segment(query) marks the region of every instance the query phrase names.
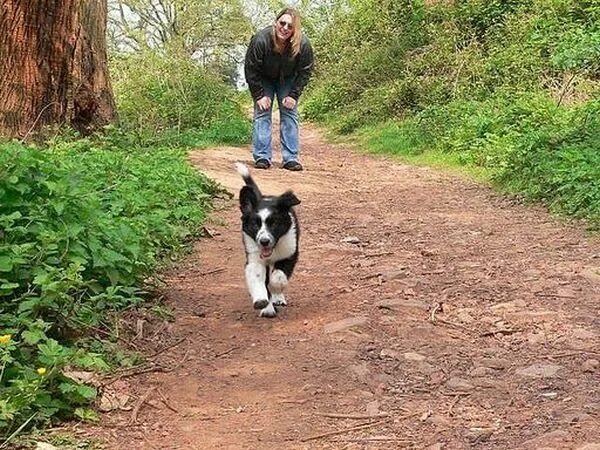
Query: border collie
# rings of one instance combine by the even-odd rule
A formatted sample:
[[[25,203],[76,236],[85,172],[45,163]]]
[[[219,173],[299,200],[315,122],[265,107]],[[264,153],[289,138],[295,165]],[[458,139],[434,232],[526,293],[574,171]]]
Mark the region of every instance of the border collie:
[[[263,196],[250,174],[248,167],[241,163],[236,163],[237,170],[245,182],[239,193],[240,208],[242,213],[242,236],[246,255],[245,278],[254,309],[260,310],[260,317],[275,317],[277,313],[276,306],[286,306],[284,292],[298,259],[299,251],[299,227],[297,218],[293,208],[301,202],[292,191],[287,191],[279,196]]]

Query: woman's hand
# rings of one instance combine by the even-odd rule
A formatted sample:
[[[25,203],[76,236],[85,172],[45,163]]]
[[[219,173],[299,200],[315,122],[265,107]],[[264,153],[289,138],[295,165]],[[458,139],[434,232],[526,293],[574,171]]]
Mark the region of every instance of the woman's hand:
[[[268,110],[271,106],[271,101],[270,97],[266,96],[264,96],[256,102],[256,103],[260,111]]]
[[[293,98],[289,96],[288,96],[283,99],[282,104],[285,108],[292,109],[296,106],[297,101]]]

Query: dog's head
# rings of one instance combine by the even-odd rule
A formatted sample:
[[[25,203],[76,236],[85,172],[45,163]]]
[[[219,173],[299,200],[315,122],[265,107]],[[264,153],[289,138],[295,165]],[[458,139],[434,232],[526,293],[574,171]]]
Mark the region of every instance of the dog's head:
[[[258,190],[250,186],[245,186],[241,189],[239,197],[242,214],[242,230],[255,241],[260,250],[260,254],[262,258],[270,257],[280,238],[288,232],[293,225],[292,210],[293,206],[300,204],[300,201],[292,191],[288,191],[279,196],[262,196]]]

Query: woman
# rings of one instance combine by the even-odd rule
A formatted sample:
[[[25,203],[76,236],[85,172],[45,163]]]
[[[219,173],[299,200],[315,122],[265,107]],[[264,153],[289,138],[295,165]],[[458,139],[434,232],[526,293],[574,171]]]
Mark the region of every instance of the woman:
[[[271,146],[272,134],[272,104],[276,94],[280,111],[280,137],[282,153],[283,168],[294,171],[303,170],[299,157],[299,117],[297,107],[298,100],[310,77],[313,67],[313,53],[309,40],[302,34],[298,12],[292,8],[285,8],[277,16],[274,24],[256,33],[251,39],[245,58],[245,75],[254,103],[253,154],[256,168],[267,169],[272,165],[272,150]]]

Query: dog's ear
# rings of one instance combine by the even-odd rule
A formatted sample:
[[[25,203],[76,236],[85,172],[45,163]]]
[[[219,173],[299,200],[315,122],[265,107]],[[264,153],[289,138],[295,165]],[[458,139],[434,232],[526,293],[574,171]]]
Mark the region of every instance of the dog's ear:
[[[287,191],[278,198],[277,203],[278,208],[283,209],[288,209],[301,203],[300,201],[292,191]]]
[[[250,212],[255,209],[258,203],[258,198],[257,198],[255,190],[248,186],[244,186],[240,191],[239,197],[240,203],[240,208],[242,213],[246,213]]]

